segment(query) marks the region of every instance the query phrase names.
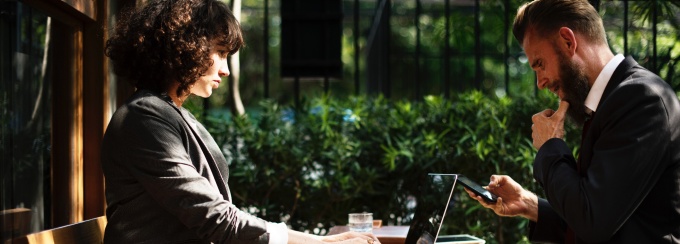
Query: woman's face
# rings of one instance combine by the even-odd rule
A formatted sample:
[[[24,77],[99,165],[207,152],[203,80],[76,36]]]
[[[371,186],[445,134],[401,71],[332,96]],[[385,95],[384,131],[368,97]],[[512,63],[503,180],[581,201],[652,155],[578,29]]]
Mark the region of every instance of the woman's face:
[[[227,59],[230,50],[225,46],[219,45],[216,40],[211,43],[210,53],[210,57],[212,61],[212,65],[208,69],[190,88],[190,92],[195,95],[206,98],[211,95],[213,89],[217,89],[222,81],[221,77],[225,77],[230,74]]]

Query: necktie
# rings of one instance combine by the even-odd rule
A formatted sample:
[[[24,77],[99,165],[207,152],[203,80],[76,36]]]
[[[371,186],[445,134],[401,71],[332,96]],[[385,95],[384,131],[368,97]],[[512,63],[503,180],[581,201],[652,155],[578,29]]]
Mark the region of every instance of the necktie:
[[[595,112],[592,112],[586,119],[583,126],[581,142],[581,148],[583,145],[583,143],[590,126],[591,123],[595,115]],[[577,171],[579,171],[580,173],[581,157],[582,153],[579,153],[579,155],[577,163]]]
[[[575,236],[573,230],[569,227],[568,226],[565,232],[565,236],[564,241],[565,244],[572,244],[576,243],[575,238]]]
[[[583,142],[589,129],[591,123],[594,116],[595,116],[595,112],[592,112],[586,119],[583,126],[581,142],[581,146],[583,146]],[[575,240],[575,236],[573,230],[569,227],[568,226],[565,232],[565,243],[576,243]],[[579,155],[578,160],[576,165],[577,169],[577,172],[580,172],[581,159],[581,155],[579,152]]]

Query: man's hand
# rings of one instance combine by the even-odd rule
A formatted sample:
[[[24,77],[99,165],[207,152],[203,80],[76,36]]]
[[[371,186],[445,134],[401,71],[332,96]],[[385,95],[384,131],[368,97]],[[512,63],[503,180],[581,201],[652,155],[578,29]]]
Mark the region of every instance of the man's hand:
[[[538,197],[533,193],[526,190],[511,178],[511,177],[503,175],[492,175],[489,185],[485,188],[497,196],[499,197],[496,203],[491,203],[487,202],[481,197],[472,192],[467,189],[465,189],[471,198],[475,199],[485,207],[493,210],[498,216],[521,216],[535,222],[538,216]]]
[[[567,101],[562,100],[557,111],[551,109],[547,109],[532,116],[532,133],[533,145],[537,150],[548,140],[552,138],[564,138],[564,122],[569,105]]]

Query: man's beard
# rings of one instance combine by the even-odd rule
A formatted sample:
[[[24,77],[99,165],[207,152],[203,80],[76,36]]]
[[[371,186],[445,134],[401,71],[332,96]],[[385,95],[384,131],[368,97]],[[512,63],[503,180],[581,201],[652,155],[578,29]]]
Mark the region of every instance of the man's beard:
[[[565,96],[563,100],[569,102],[569,106],[567,114],[577,125],[582,126],[586,119],[586,112],[585,101],[590,90],[588,79],[582,69],[579,65],[568,59],[564,55],[560,55],[560,74],[558,83]]]

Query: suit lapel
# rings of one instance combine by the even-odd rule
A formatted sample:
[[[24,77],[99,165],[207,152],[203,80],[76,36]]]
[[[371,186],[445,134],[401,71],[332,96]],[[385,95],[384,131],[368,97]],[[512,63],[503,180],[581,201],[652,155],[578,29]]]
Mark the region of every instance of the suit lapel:
[[[598,105],[598,109],[602,105],[611,92],[623,82],[630,75],[629,73],[634,66],[638,65],[636,61],[632,57],[628,56],[623,60],[615,70],[607,85]]]
[[[183,113],[181,109],[171,104],[171,105],[180,115],[186,124],[189,128],[197,142],[200,146],[202,150],[219,190],[224,197],[226,201],[231,201],[231,196],[223,174],[228,174],[228,168],[226,167],[227,163],[223,157],[214,157],[213,154],[216,153],[212,151],[208,145],[209,144],[202,139],[205,138],[211,138],[210,135],[204,135],[207,133],[202,133],[205,129],[201,130],[202,126],[195,123],[193,121],[186,118],[188,116]],[[217,162],[218,158],[222,162]]]
[[[593,147],[595,142],[599,137],[600,131],[599,127],[600,121],[606,120],[606,118],[598,117],[596,112],[593,118],[589,129],[584,136],[579,153],[580,163],[579,174],[584,175],[590,164],[593,152]],[[630,76],[633,68],[639,64],[631,57],[629,56],[623,60],[615,70],[607,84],[598,105],[598,110],[600,109],[609,96],[626,78]]]

